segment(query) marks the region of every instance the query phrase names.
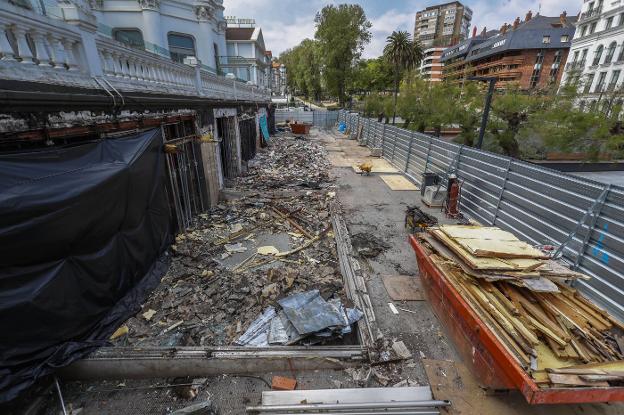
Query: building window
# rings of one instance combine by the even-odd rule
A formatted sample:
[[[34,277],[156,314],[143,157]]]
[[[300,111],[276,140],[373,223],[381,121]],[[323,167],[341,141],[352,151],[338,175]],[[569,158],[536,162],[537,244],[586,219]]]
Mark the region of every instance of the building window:
[[[603,45],[599,45],[596,50],[592,64],[592,66],[595,66],[599,64],[603,51]]]
[[[579,109],[580,111],[584,111],[586,104],[587,103],[583,100],[581,101],[580,101],[579,105]]]
[[[586,35],[587,29],[587,25],[583,25],[581,28],[581,30],[580,37],[584,37]]]
[[[113,29],[112,35],[115,40],[120,42],[127,46],[138,49],[145,49],[145,45],[143,37],[141,31],[138,29]]]
[[[621,13],[619,16],[619,20],[618,25],[620,26],[624,25],[624,13]]]
[[[569,42],[569,35],[562,35],[561,38],[561,43],[565,43]]]
[[[584,89],[583,92],[585,93],[589,93],[590,90],[595,76],[593,73],[587,75],[587,78],[584,85]]]
[[[557,50],[555,53],[552,66],[551,67],[549,75],[549,81],[550,83],[554,83],[556,82],[560,67],[562,58],[562,50]]]
[[[590,2],[588,5],[588,12],[589,12],[593,11],[594,7],[594,2]]]
[[[601,72],[599,75],[598,79],[594,92],[596,93],[601,92],[604,90],[604,86],[607,73],[608,72]]]
[[[192,56],[196,56],[194,40],[191,36],[182,34],[172,33],[168,33],[168,40],[170,55],[172,60],[176,62],[183,63],[185,57]]]
[[[620,70],[617,70],[613,71],[610,81],[609,80],[608,90],[611,91],[615,90],[616,85],[619,80],[619,77],[621,72]]]
[[[620,51],[616,60],[618,62],[620,62],[624,60],[624,42],[623,42],[620,48]]]
[[[613,25],[613,23],[614,17],[612,16],[606,20],[605,29],[606,30],[610,29]]]
[[[579,56],[579,52],[577,49],[574,53],[573,58],[573,63],[576,63],[578,60]]]
[[[545,35],[544,37],[543,35],[543,43],[546,44],[550,44],[551,42],[551,37],[549,35]]]
[[[595,32],[596,26],[596,22],[595,22],[591,23],[591,24],[589,28],[589,34],[593,34]]]
[[[612,62],[613,57],[617,45],[615,41],[608,46],[607,53],[605,57],[604,63],[607,64]]]
[[[586,60],[588,51],[588,49],[583,49],[581,55],[581,57],[580,61],[583,62],[583,66]]]
[[[543,50],[539,50],[536,55],[536,58],[533,72],[532,73],[530,81],[530,88],[535,88],[539,82],[542,66],[542,65],[544,58],[544,52]]]

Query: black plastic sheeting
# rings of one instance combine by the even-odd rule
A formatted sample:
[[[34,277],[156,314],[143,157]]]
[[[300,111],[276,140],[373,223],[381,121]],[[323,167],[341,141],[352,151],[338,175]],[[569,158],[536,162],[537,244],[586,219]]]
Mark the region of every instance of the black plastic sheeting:
[[[149,292],[157,286],[168,267],[167,248],[171,241],[171,221],[165,186],[164,156],[160,128],[129,137],[95,141],[72,147],[0,156],[0,360],[0,402],[11,400],[41,377],[86,355],[106,343],[112,333],[128,318],[137,313]]]

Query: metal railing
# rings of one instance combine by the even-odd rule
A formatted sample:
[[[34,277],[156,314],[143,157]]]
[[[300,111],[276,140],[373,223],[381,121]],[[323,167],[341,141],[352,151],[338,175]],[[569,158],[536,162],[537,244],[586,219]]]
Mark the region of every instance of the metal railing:
[[[97,22],[94,16],[81,15],[81,24],[73,24],[13,5],[7,2],[0,2],[0,66],[2,79],[35,82],[71,87],[104,88],[110,94],[138,91],[152,93],[190,96],[237,101],[269,102],[271,94],[266,89],[220,76],[200,64],[193,66],[177,63],[166,56],[141,49],[129,47],[97,31]]]
[[[624,321],[624,187],[600,183],[519,160],[457,144],[416,132],[381,123],[341,110],[338,118],[347,124],[352,138],[357,138],[361,125],[360,141],[367,146],[381,148],[383,157],[419,184],[424,172],[445,173],[454,160],[458,158],[457,175],[463,181],[461,207],[464,213],[483,224],[494,225],[513,232],[519,237],[534,244],[551,244],[558,247],[572,237],[562,250],[563,259],[592,278],[587,281],[578,281],[577,286],[587,296],[608,310],[620,319]],[[585,214],[591,209],[592,215]]]

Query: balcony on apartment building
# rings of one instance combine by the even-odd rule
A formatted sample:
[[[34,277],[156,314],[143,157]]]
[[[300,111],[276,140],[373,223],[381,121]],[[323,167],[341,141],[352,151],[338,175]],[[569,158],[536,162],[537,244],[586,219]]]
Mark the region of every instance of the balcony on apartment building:
[[[596,7],[580,14],[579,18],[578,23],[584,23],[599,17],[602,11],[602,7],[600,6],[601,7]]]
[[[43,15],[2,1],[0,5],[0,54],[3,66],[3,78],[8,80],[36,82],[60,86],[102,89],[112,95],[127,92],[141,92],[172,95],[179,95],[222,100],[265,102],[271,98],[268,91],[218,75],[214,69],[203,66],[195,57],[188,57],[183,64],[173,61],[168,54],[158,50],[151,51],[117,41],[98,30],[98,23],[91,11],[70,3],[62,3],[64,20]]]

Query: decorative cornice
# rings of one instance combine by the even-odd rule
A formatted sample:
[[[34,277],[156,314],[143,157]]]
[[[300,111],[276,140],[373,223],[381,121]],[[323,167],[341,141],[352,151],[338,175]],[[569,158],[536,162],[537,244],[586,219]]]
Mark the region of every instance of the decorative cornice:
[[[199,5],[195,6],[195,13],[198,20],[199,21],[209,21],[213,15],[213,9],[211,5],[205,4],[207,5]]]
[[[224,20],[217,22],[217,33],[225,33],[227,26],[227,22]]]
[[[140,6],[143,10],[159,10],[160,8],[160,0],[138,0],[138,2]]]

